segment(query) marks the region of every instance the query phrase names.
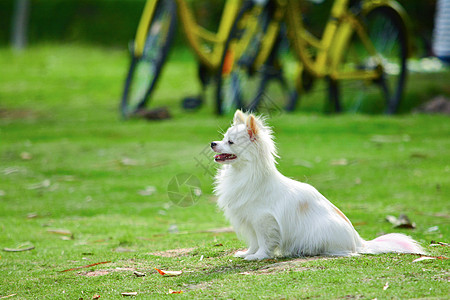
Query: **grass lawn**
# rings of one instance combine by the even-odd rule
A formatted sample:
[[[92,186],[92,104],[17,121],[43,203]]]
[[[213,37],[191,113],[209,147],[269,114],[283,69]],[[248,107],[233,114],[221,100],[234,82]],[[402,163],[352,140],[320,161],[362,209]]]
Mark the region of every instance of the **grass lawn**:
[[[450,208],[450,124],[448,116],[403,114],[395,117],[354,115],[322,115],[323,94],[304,102],[294,114],[278,113],[270,116],[269,122],[274,128],[280,155],[279,168],[285,175],[312,184],[345,213],[363,238],[372,239],[383,233],[398,232],[410,235],[424,246],[431,256],[442,258],[412,262],[420,256],[392,254],[343,258],[313,258],[283,259],[248,262],[233,257],[233,252],[246,247],[228,227],[228,223],[216,207],[212,186],[215,169],[208,146],[231,121],[231,116],[217,117],[213,115],[211,101],[195,113],[182,112],[179,102],[183,96],[195,93],[198,87],[195,66],[191,56],[182,51],[173,53],[151,106],[168,106],[173,116],[170,120],[155,122],[140,120],[121,121],[117,109],[128,60],[125,51],[71,45],[62,46],[42,45],[17,54],[0,48],[0,216],[0,295],[18,299],[122,299],[125,292],[137,292],[136,298],[349,298],[373,299],[400,298],[449,299],[449,246],[431,246],[432,241],[448,243]],[[406,100],[417,103],[438,92],[449,93],[450,72],[411,76]],[[193,205],[177,205],[168,197],[168,184],[176,175],[193,174],[199,181],[202,192]],[[385,220],[386,216],[405,214],[417,225],[415,229],[395,228]],[[184,272],[174,277],[161,276],[154,268]],[[12,252],[3,249],[32,248],[28,251]],[[170,290],[184,293],[170,296]],[[147,275],[138,278],[134,271]]]

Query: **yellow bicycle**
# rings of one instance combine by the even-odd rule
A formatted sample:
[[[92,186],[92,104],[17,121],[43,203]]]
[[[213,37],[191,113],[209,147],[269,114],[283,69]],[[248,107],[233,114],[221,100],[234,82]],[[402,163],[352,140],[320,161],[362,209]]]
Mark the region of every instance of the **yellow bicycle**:
[[[301,93],[307,89],[315,78],[327,78],[329,85],[329,97],[335,111],[354,111],[395,113],[400,103],[406,81],[406,59],[409,53],[409,44],[407,30],[407,15],[397,2],[390,0],[363,0],[359,1],[335,0],[331,4],[330,16],[319,39],[306,29],[303,19],[302,9],[305,1],[287,0],[270,0],[266,1],[251,1],[244,4],[227,42],[222,61],[223,68],[230,71],[223,71],[218,80],[217,98],[222,108],[236,106],[249,110],[256,110],[260,106],[274,105],[293,111],[297,100],[290,89],[280,88],[274,93],[268,89],[270,79],[276,79],[284,85],[286,81],[286,66],[290,67],[290,73],[296,72],[296,91]],[[297,60],[285,58],[282,31],[285,31],[292,51],[296,56]]]
[[[131,62],[125,82],[120,108],[123,117],[128,117],[135,114],[146,106],[155,87],[169,50],[175,33],[177,19],[177,12],[183,26],[189,44],[194,51],[199,61],[200,79],[204,85],[207,81],[204,77],[217,71],[220,65],[225,43],[232,27],[235,18],[240,8],[241,0],[226,0],[217,32],[210,31],[198,24],[193,13],[185,0],[147,0],[139,23],[136,35],[131,51]],[[197,103],[190,104],[197,105]]]

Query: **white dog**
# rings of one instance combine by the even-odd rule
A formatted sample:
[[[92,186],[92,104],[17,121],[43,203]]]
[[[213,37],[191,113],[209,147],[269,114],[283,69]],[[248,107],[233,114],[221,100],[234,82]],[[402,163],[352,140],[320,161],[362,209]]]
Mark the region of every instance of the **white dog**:
[[[248,251],[238,251],[234,256],[252,260],[259,260],[276,256],[284,257],[325,255],[344,256],[366,253],[374,254],[390,252],[424,254],[423,249],[411,238],[402,234],[387,234],[370,241],[363,240],[356,231],[347,217],[312,186],[283,176],[276,168],[276,150],[272,137],[272,131],[260,118],[246,114],[239,110],[235,112],[233,125],[227,130],[222,141],[211,142],[211,149],[218,153],[214,158],[216,162],[223,165],[217,173],[215,192],[218,197],[218,204],[237,232],[248,243]]]

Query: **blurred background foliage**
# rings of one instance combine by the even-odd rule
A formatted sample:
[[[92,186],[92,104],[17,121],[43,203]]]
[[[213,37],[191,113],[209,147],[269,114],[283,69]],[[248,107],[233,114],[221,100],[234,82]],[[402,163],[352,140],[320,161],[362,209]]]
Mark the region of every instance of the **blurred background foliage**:
[[[34,44],[42,42],[77,42],[117,47],[125,47],[134,35],[145,0],[30,0],[31,11],[29,16],[28,37],[29,44]],[[416,56],[425,56],[429,54],[434,18],[436,0],[399,0],[408,13],[412,21],[412,33],[415,39]],[[225,0],[186,0],[194,7],[198,21],[204,26],[211,29],[216,29]],[[304,1],[305,15],[305,21],[313,31],[319,31],[326,20],[332,0],[319,1]],[[5,46],[9,44],[13,13],[15,0],[0,0],[0,45]],[[185,44],[179,33],[176,43],[178,46]],[[316,5],[312,2],[324,2]]]

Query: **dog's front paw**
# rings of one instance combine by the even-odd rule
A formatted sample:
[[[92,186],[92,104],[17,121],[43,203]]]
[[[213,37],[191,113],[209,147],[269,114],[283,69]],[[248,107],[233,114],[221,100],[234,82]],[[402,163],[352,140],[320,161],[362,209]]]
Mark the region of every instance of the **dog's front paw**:
[[[248,261],[261,260],[268,258],[270,257],[267,254],[263,253],[254,253],[256,254],[249,255],[244,258],[244,259]]]
[[[234,255],[234,257],[241,258],[245,258],[247,256],[249,251],[237,251]]]

